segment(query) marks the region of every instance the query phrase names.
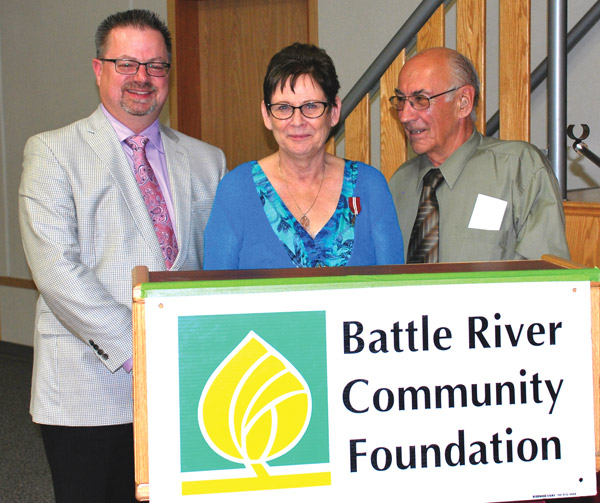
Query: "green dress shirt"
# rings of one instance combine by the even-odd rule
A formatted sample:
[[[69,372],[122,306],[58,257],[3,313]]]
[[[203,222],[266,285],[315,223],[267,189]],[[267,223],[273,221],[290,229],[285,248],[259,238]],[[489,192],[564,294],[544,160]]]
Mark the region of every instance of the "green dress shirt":
[[[565,234],[565,223],[563,209],[556,178],[543,154],[529,143],[518,141],[503,141],[483,136],[475,130],[470,138],[439,166],[444,178],[436,193],[439,205],[439,262],[454,262],[538,259],[545,253],[569,259],[569,252]],[[405,256],[418,207],[424,176],[433,166],[425,154],[406,162],[398,169],[389,182],[404,240]]]

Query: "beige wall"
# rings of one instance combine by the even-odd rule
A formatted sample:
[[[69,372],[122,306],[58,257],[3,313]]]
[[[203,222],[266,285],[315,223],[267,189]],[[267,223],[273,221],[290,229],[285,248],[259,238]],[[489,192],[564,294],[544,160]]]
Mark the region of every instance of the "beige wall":
[[[60,127],[90,114],[99,103],[91,62],[95,55],[94,34],[98,23],[111,13],[132,8],[150,8],[166,18],[166,0],[104,0],[100,2],[89,0],[1,0],[0,6],[0,276],[31,278],[22,249],[18,227],[17,198],[24,144],[32,134]],[[35,292],[17,288],[1,287],[0,292],[0,310],[1,336],[3,341],[32,345]]]
[[[24,143],[28,137],[38,132],[62,126],[87,115],[97,106],[98,99],[90,63],[94,55],[93,34],[98,23],[108,14],[130,8],[149,8],[166,17],[166,0],[107,0],[100,2],[89,0],[1,0],[0,8],[0,276],[30,278],[21,247],[17,216],[17,195]],[[341,82],[343,97],[418,4],[420,0],[319,0],[319,42],[335,60]],[[596,153],[600,152],[600,107],[597,89],[597,70],[600,66],[600,30],[594,29],[579,45],[569,59],[569,96],[568,123],[589,123],[592,133],[587,143]],[[3,341],[32,345],[34,292],[3,286],[0,290],[0,316]],[[600,185],[600,170],[569,150],[568,189]],[[546,56],[546,1],[534,0],[532,69]],[[532,142],[546,149],[546,89],[540,88],[532,98]],[[497,59],[497,28],[490,20],[488,34],[488,56],[491,63],[488,72],[488,114],[492,115],[497,105],[494,63]],[[569,1],[569,28],[593,5],[594,0]],[[489,18],[497,17],[499,0],[487,0]],[[447,28],[448,45],[452,46],[455,29],[450,19]],[[373,164],[378,165],[378,153],[374,151]]]

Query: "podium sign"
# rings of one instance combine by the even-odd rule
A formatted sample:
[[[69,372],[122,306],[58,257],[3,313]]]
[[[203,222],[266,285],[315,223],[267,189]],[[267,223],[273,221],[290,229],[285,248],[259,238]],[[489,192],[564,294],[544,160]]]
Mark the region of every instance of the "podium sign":
[[[373,276],[142,284],[146,315],[149,472],[152,502],[237,501],[305,501],[390,499],[401,501],[445,501],[468,502],[546,499],[596,494],[590,293],[590,270],[506,273]]]

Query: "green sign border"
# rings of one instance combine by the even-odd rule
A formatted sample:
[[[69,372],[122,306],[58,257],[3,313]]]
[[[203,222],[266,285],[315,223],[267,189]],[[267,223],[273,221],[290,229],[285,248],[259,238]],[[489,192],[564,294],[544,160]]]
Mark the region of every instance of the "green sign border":
[[[142,298],[222,294],[229,293],[241,293],[341,289],[381,287],[411,285],[433,285],[528,282],[575,281],[585,281],[596,282],[600,281],[600,268],[586,269],[530,270],[522,271],[485,271],[469,272],[368,275],[353,275],[326,277],[263,278],[259,279],[188,281],[142,283],[140,293]]]

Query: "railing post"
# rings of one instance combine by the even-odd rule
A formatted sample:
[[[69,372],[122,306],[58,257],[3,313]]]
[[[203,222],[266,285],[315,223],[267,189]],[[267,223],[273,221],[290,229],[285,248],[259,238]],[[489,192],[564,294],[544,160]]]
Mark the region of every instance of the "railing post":
[[[548,154],[551,165],[558,180],[562,198],[566,200],[566,124],[567,78],[566,72],[567,62],[567,0],[548,0]]]

